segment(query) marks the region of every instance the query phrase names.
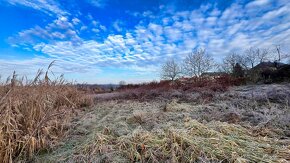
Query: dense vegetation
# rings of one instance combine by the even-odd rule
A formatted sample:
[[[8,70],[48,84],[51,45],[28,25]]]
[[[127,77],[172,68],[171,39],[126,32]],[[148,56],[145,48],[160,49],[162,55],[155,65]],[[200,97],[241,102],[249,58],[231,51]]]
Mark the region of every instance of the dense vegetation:
[[[0,160],[3,162],[12,162],[18,160],[30,160],[36,153],[53,148],[65,135],[69,128],[71,119],[80,111],[80,108],[90,106],[92,103],[92,99],[69,83],[65,82],[62,76],[52,81],[48,76],[48,71],[52,64],[51,64],[44,75],[40,70],[33,81],[26,81],[18,79],[15,71],[11,78],[7,79],[7,82],[0,86]]]

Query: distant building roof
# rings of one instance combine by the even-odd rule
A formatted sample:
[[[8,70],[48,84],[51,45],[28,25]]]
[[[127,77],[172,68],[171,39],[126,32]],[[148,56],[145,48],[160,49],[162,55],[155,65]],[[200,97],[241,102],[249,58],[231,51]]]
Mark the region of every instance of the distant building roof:
[[[287,64],[285,64],[280,62],[275,62],[277,61],[273,62],[262,62],[257,65],[251,69],[254,70],[262,69],[269,68],[278,68],[283,66]]]

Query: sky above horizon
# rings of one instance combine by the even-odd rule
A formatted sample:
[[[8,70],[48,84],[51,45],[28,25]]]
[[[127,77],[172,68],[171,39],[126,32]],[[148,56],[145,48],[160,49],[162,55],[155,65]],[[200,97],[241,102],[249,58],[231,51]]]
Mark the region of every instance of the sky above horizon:
[[[41,68],[46,68],[52,60],[56,61],[52,71],[56,74],[64,74],[66,79],[80,82],[104,84],[109,83],[117,83],[122,80],[131,83],[159,80],[160,65],[168,58],[182,59],[190,52],[197,48],[204,48],[218,61],[234,50],[240,52],[250,47],[271,48],[276,45],[281,45],[284,51],[290,51],[290,5],[289,0],[260,0],[246,1],[238,0],[234,1],[224,0],[142,0],[136,1],[128,0],[18,0],[0,0],[0,31],[0,74],[5,77],[12,74],[14,70],[20,75],[31,77]]]

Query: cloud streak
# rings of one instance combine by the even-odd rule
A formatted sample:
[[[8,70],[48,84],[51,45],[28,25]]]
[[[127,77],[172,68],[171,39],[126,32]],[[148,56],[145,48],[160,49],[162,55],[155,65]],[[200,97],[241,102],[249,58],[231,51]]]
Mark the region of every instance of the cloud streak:
[[[59,16],[63,15],[67,15],[69,13],[61,9],[60,5],[57,1],[51,0],[6,0],[9,4],[14,5],[19,5],[35,9],[45,13],[51,15],[51,14]]]

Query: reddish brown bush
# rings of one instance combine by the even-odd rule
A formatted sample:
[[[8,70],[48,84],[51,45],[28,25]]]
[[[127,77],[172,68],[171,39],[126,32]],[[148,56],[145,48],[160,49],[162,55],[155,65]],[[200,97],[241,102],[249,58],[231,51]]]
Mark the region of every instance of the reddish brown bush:
[[[178,90],[182,95],[182,92],[201,92],[199,93],[208,92],[222,92],[227,90],[229,86],[239,85],[243,84],[245,80],[244,78],[235,78],[228,75],[217,77],[216,78],[206,77],[197,77],[189,78],[185,80],[177,80],[173,82],[169,81],[164,81],[156,82],[156,81],[148,83],[136,84],[132,84],[124,85],[118,88],[117,91],[126,92],[123,98],[136,99],[152,99],[157,97],[162,96],[166,98],[171,98],[170,92],[174,92],[174,90]],[[206,99],[212,99],[212,97],[206,97]]]
[[[124,85],[120,86],[117,90],[121,91],[126,90],[137,89],[141,89],[148,90],[161,88],[165,89],[169,89],[173,87],[173,83],[172,85],[170,81],[159,81],[161,82],[151,81],[153,82],[138,84],[132,84]]]
[[[225,75],[221,76],[217,78],[214,79],[218,82],[216,83],[218,83],[224,86],[228,86],[226,87],[233,86],[237,86],[241,85],[246,84],[246,78],[242,77],[233,77],[229,75]]]

